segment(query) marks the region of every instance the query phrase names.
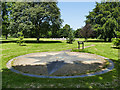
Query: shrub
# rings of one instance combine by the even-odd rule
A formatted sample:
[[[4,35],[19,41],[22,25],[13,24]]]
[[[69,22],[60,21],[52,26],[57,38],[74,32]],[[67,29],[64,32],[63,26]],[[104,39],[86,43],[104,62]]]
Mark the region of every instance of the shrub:
[[[71,43],[74,41],[75,41],[73,32],[71,31],[70,30],[67,38],[66,37],[67,43],[73,44]]]
[[[18,32],[18,37],[17,44],[19,44],[19,46],[22,46],[23,42],[24,44],[24,39],[23,41],[24,37],[22,31],[20,32]]]
[[[114,45],[118,47],[119,45],[120,47],[120,32],[117,32],[117,38],[114,38],[112,42],[113,42]]]

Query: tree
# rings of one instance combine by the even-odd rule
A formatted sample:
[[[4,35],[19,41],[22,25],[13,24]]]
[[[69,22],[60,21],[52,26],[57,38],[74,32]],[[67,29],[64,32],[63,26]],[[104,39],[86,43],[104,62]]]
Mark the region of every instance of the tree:
[[[67,39],[67,43],[73,44],[71,43],[74,41],[75,41],[73,32],[71,31],[73,30],[70,30],[67,38],[65,39]]]
[[[13,29],[13,32],[17,34],[17,32],[21,31],[22,29],[23,31],[24,36],[26,36],[29,32],[29,34],[34,33],[37,39],[37,42],[39,42],[40,35],[43,36],[41,35],[46,35],[49,31],[53,32],[54,30],[54,32],[58,30],[62,22],[62,20],[60,18],[60,13],[59,9],[56,4],[58,3],[54,2],[28,2],[30,3],[24,2],[25,3],[20,2],[16,2],[13,6],[12,8],[13,10],[11,18],[12,17],[11,27],[9,28]]]
[[[78,30],[74,31],[74,36],[77,38],[83,37],[80,35],[80,31],[83,29],[79,28],[81,29],[76,29]]]
[[[73,32],[75,32],[71,29],[73,28],[70,28],[70,25],[66,24],[65,25],[63,28],[61,34],[62,32],[62,36],[66,38],[67,42],[68,43],[72,44],[73,41],[75,41]]]
[[[116,36],[115,33],[118,28],[118,24],[116,20],[111,18],[109,18],[103,26],[104,36],[105,36],[110,39],[107,40],[111,42],[111,39]]]
[[[86,42],[87,40],[87,38],[91,36],[93,33],[93,32],[92,28],[90,24],[86,24],[82,29],[81,31],[80,29],[80,33],[85,39]]]
[[[117,35],[114,35],[116,31],[120,31],[120,29],[117,27],[120,27],[120,18],[119,20],[120,12],[120,2],[115,2],[115,0],[113,0],[114,2],[105,1],[100,3],[96,3],[96,6],[91,13],[90,11],[88,16],[86,16],[87,20],[86,19],[86,24],[89,23],[91,24],[95,31],[96,29],[97,33],[96,34],[98,38],[104,39],[104,41],[107,41],[108,38],[108,41],[111,41],[111,38],[115,37]],[[107,26],[108,24],[109,26],[109,27]],[[110,27],[112,28],[109,28]],[[115,30],[112,30],[113,29]]]
[[[112,41],[115,46],[119,47],[120,45],[120,32],[118,31],[116,32],[117,36],[114,40],[113,38],[113,41]]]
[[[0,38],[2,34],[2,21],[1,23],[2,19],[1,12],[0,13]],[[0,4],[0,9],[2,6],[1,5],[1,1]]]
[[[71,30],[70,25],[66,24],[65,25],[62,29],[62,33],[61,31],[63,37],[68,37],[68,35],[70,31]]]
[[[8,28],[10,20],[9,15],[11,12],[11,7],[12,3],[8,2],[3,2],[2,5],[2,34],[5,35],[6,40],[7,39],[9,32],[10,32]]]
[[[24,38],[22,31],[20,32],[18,32],[18,38],[17,42],[19,45],[19,46],[23,45],[21,44],[25,42],[23,40]]]

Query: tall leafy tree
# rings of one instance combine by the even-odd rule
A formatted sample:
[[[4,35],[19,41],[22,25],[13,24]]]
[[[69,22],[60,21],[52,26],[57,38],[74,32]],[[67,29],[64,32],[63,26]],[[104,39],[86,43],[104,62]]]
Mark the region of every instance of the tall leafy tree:
[[[45,35],[49,32],[47,31],[56,32],[58,30],[62,22],[62,20],[60,18],[60,12],[56,2],[29,2],[30,3],[24,2],[25,3],[20,2],[16,2],[13,6],[12,8],[13,10],[12,15],[11,17],[13,21],[12,20],[10,28],[14,29],[13,32],[16,33],[19,31],[23,30],[23,34],[26,36],[28,34],[34,33],[36,37],[38,42],[39,42],[39,40],[40,36],[45,34]]]
[[[73,31],[71,29],[68,34],[68,37],[65,39],[67,39],[67,43],[70,43],[71,44],[75,41]]]
[[[65,25],[62,29],[62,33],[61,31],[63,37],[68,37],[68,35],[70,31],[71,30],[70,25],[66,24]]]
[[[116,36],[116,29],[118,28],[118,24],[116,20],[111,18],[109,18],[103,26],[104,36],[105,36],[110,39],[107,40],[110,41],[111,41],[112,38]]]
[[[31,26],[32,26],[33,29],[33,26],[31,25],[32,23],[29,19],[29,18],[26,14],[25,10],[28,6],[29,5],[25,2],[23,3],[19,2],[15,2],[13,6],[12,4],[12,9],[11,18],[9,19],[11,19],[9,27],[10,33],[12,36],[16,36],[17,38],[17,33],[19,32],[23,32],[25,34],[26,31],[27,33],[28,34],[29,34]]]
[[[120,26],[119,22],[120,18],[119,20],[120,12],[120,2],[115,2],[115,0],[113,0],[114,2],[105,1],[105,0],[103,1],[105,2],[97,3],[96,2],[96,6],[91,13],[90,11],[88,16],[85,17],[87,18],[86,23],[90,23],[97,32],[97,34],[96,34],[98,38],[101,38],[105,40],[105,42],[108,38],[108,41],[111,41],[111,38],[115,37],[115,32],[120,30],[119,29],[118,27],[120,27],[119,24]],[[109,27],[107,26],[108,24],[109,26]],[[110,27],[112,28],[109,28]],[[109,33],[111,34],[108,34]]]
[[[0,13],[0,38],[2,34],[2,20],[1,11]],[[1,7],[1,1],[0,4],[0,12],[1,10],[2,5]]]
[[[8,28],[10,21],[10,17],[9,16],[11,12],[11,7],[12,3],[8,2],[3,2],[2,5],[2,34],[5,35],[6,39],[7,39],[9,32],[10,32]]]
[[[70,29],[70,25],[66,24],[65,25],[60,31],[62,32],[60,32],[62,37],[65,37],[67,41],[67,43],[73,44],[72,43],[74,40],[75,42],[74,35],[74,31],[71,27]]]
[[[116,32],[117,36],[117,37],[112,40],[114,41],[112,41],[114,45],[120,48],[120,32],[118,31]]]
[[[82,35],[85,39],[86,42],[87,40],[87,38],[91,36],[92,36],[92,35],[94,31],[93,29],[92,31],[92,26],[90,24],[86,24],[82,29],[83,30],[80,30],[81,37]]]
[[[74,32],[75,37],[78,38],[83,37],[80,35],[80,31],[83,29],[80,28],[75,31]]]

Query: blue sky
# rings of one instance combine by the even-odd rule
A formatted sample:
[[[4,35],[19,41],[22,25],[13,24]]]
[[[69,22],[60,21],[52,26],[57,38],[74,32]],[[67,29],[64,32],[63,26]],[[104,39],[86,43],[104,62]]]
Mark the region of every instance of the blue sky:
[[[61,18],[64,20],[63,25],[64,27],[65,24],[69,24],[71,27],[72,28],[75,30],[79,28],[80,28],[85,25],[85,22],[83,22],[87,19],[86,18],[85,16],[89,14],[89,11],[93,11],[91,10],[94,9],[96,4],[94,3],[96,2],[58,2],[58,7],[60,8],[61,14]]]

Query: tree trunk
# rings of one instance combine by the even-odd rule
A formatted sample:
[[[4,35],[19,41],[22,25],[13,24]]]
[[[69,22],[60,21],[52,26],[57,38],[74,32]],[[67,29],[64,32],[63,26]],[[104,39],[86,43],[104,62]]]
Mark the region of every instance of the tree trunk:
[[[38,24],[37,28],[38,26],[37,31],[37,42],[39,42],[40,32],[39,30],[40,28]]]
[[[87,42],[87,38],[85,38],[85,42]]]
[[[106,42],[106,38],[104,38],[105,43]]]
[[[111,38],[109,38],[108,41],[111,42]]]
[[[72,44],[72,40],[71,39],[69,43]]]
[[[39,42],[39,37],[37,37],[37,42]]]
[[[5,36],[6,40],[8,37],[7,33]]]

